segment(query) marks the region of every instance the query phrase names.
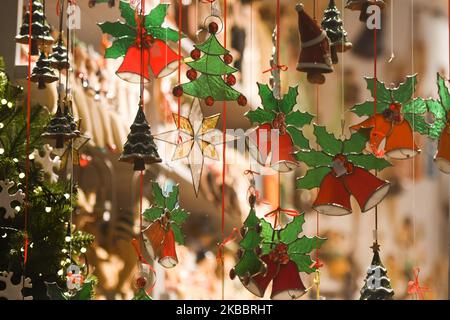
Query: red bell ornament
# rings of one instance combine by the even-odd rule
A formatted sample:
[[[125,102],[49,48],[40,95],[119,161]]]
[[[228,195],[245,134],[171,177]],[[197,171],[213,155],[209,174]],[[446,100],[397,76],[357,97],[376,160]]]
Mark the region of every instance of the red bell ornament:
[[[319,192],[317,197],[313,205],[313,208],[323,214],[334,216],[341,216],[350,214],[352,212],[350,200],[350,194],[341,181],[341,180],[332,173],[328,173],[325,177],[321,183]]]
[[[447,174],[450,174],[450,121],[443,130],[442,134],[441,134],[438,146],[438,151],[435,157],[435,160],[436,164],[441,171]]]
[[[280,264],[280,266],[277,274],[273,280],[271,299],[276,300],[283,300],[298,299],[306,293],[306,289],[300,277],[297,266],[294,262],[290,260],[287,264]]]
[[[330,45],[330,42],[325,31],[320,28],[316,21],[315,21],[305,12],[302,4],[297,4],[296,8],[298,15],[299,32],[301,39],[301,50],[297,68],[298,71],[307,73],[307,78],[309,82],[316,84],[321,84],[325,83],[324,73],[330,73],[334,71],[332,64]]]
[[[266,265],[266,272],[258,274],[250,278],[250,279],[247,285],[243,284],[251,293],[259,297],[263,297],[268,286],[275,276],[278,270],[278,265],[271,260],[268,255],[264,255],[260,258]]]
[[[118,77],[125,81],[133,83],[140,83],[141,76],[141,72],[143,72],[144,83],[148,83],[150,80],[149,68],[150,56],[150,52],[149,48],[144,48],[142,53],[143,63],[143,69],[141,63],[141,48],[136,45],[133,45],[128,48],[123,61],[116,73]]]
[[[155,78],[159,78],[164,77],[172,73],[177,70],[178,66],[178,61],[182,58],[163,41],[158,39],[154,39],[149,49],[150,53],[150,67],[153,74]]]
[[[178,263],[177,255],[176,253],[175,240],[174,233],[172,229],[169,224],[167,231],[166,229],[166,231],[162,246],[159,262],[162,266],[166,268],[170,268],[175,267]]]

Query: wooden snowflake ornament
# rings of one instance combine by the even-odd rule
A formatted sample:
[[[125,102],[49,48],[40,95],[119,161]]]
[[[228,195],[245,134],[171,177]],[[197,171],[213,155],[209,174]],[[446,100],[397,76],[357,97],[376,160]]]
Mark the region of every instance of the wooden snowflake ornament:
[[[3,282],[5,286],[3,290],[0,290],[0,300],[4,299],[9,300],[33,300],[33,297],[28,295],[26,297],[22,289],[31,289],[32,287],[31,279],[27,277],[28,278],[21,277],[18,284],[13,284],[12,280],[14,273],[12,272],[3,271],[0,275],[0,282]]]
[[[43,150],[43,156],[41,156],[39,150],[35,149],[33,153],[35,162],[41,167],[44,173],[44,177],[51,183],[56,183],[59,177],[54,171],[55,169],[58,170],[60,169],[61,161],[58,155],[52,158],[53,148],[49,145],[45,143]]]
[[[18,189],[15,193],[11,194],[9,191],[15,184],[13,181],[5,180],[0,182],[0,189],[1,187],[0,196],[0,208],[4,208],[5,212],[3,218],[6,219],[10,218],[14,219],[17,212],[15,208],[12,207],[13,203],[22,205],[24,200],[25,196],[21,189]]]

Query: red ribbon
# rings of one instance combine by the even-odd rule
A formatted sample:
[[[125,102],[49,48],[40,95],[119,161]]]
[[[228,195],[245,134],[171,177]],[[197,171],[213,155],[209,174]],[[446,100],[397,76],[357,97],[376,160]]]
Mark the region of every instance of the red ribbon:
[[[299,216],[300,214],[297,210],[289,209],[285,209],[278,206],[277,208],[264,215],[264,217],[270,217],[275,216],[276,224],[274,227],[278,227],[277,226],[280,222],[280,214],[283,213],[286,215],[293,217]]]
[[[323,262],[319,259],[317,257],[316,261],[313,262],[309,267],[312,269],[317,269],[315,270],[322,268],[324,266]]]
[[[288,66],[284,65],[276,65],[271,68],[264,71],[262,72],[265,73],[277,70],[286,71],[288,70]]]
[[[210,3],[211,4],[217,0],[200,0],[201,3]]]
[[[154,280],[152,285],[149,289],[148,292],[151,292],[153,289],[155,285],[156,281],[156,272],[152,266],[143,256],[140,249],[139,242],[136,238],[133,238],[131,242],[133,247],[134,247],[136,254],[138,257],[139,262],[140,262],[149,266],[149,269],[153,272],[154,276]]]
[[[239,235],[239,231],[238,229],[234,227],[230,235],[220,243],[218,245],[218,251],[216,255],[216,259],[219,263],[223,261],[223,250],[226,245],[231,242],[236,240],[238,233]]]
[[[29,241],[27,233],[25,233],[24,240],[25,240],[24,253],[24,265],[26,265],[28,257],[28,253]]]
[[[425,292],[429,292],[431,291],[428,287],[424,286],[420,286],[419,279],[420,268],[415,268],[414,271],[414,276],[415,280],[413,281],[409,281],[408,284],[407,293],[410,295],[414,295],[417,299],[417,296],[420,300],[424,300],[424,294]]]

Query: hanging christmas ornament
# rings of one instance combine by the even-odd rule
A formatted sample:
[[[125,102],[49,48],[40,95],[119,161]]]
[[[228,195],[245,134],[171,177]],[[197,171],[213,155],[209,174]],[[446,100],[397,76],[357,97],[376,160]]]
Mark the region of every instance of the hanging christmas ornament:
[[[313,263],[310,256],[311,251],[321,247],[325,239],[316,237],[310,238],[305,236],[299,237],[305,221],[303,214],[296,217],[282,229],[273,229],[271,224],[262,219],[260,223],[262,227],[261,235],[263,236],[262,247],[262,254],[261,259],[267,266],[264,273],[260,273],[250,278],[246,287],[249,291],[259,297],[263,297],[268,286],[273,280],[271,298],[275,300],[297,299],[306,293],[306,289],[298,273],[303,272],[310,274],[314,272]]]
[[[420,132],[426,125],[422,115],[427,111],[426,102],[420,98],[413,98],[417,81],[415,76],[408,76],[406,81],[397,87],[387,88],[384,83],[377,80],[376,85],[373,78],[366,78],[367,86],[375,100],[376,93],[376,109],[377,113],[374,116],[374,101],[367,101],[352,108],[352,112],[359,116],[368,116],[369,118],[361,123],[350,127],[350,129],[356,131],[362,128],[370,128],[370,146],[373,153],[378,156],[386,156],[393,159],[407,159],[416,155],[421,152],[414,141],[413,130]]]
[[[353,45],[348,41],[347,37],[347,33],[344,29],[343,22],[341,18],[341,14],[336,5],[334,0],[330,0],[327,8],[324,12],[324,16],[322,22],[322,27],[325,31],[330,41],[331,57],[333,64],[338,64],[338,57],[337,52],[344,52],[351,49]]]
[[[367,275],[364,281],[364,285],[360,292],[361,294],[360,300],[393,300],[394,292],[391,286],[390,280],[387,275],[387,270],[382,263],[379,254],[379,245],[376,241],[372,247],[374,255],[370,266],[367,271]]]
[[[130,132],[127,138],[127,141],[124,145],[122,154],[119,159],[119,161],[133,163],[134,165],[134,171],[141,171],[145,170],[145,164],[153,164],[162,162],[158,153],[156,144],[154,143],[154,139],[151,133],[150,128],[143,111],[143,106],[140,104],[134,121],[130,128]]]
[[[5,284],[1,287],[5,288],[0,290],[0,299],[2,300],[6,299],[7,300],[33,300],[33,296],[25,294],[24,289],[31,289],[32,287],[31,279],[27,277],[28,278],[21,277],[17,284],[14,284],[12,280],[14,273],[10,272],[4,271],[0,273],[0,283]]]
[[[94,290],[95,280],[91,277],[89,277],[83,281],[81,286],[76,285],[74,284],[72,289],[65,290],[60,288],[55,282],[51,283],[49,282],[45,282],[47,289],[47,296],[52,300],[94,300]],[[72,281],[72,279],[75,279],[73,275],[69,276],[69,281]],[[73,281],[76,283],[78,280]],[[79,287],[79,289],[76,288]]]
[[[64,142],[73,138],[77,136],[76,132],[73,131],[69,120],[63,112],[62,110],[63,106],[63,102],[59,100],[57,110],[55,114],[50,121],[49,125],[47,126],[46,130],[42,135],[42,137],[56,140],[55,149],[60,149],[64,147]]]
[[[418,300],[425,300],[425,293],[432,291],[426,286],[421,286],[420,282],[419,281],[420,268],[414,268],[413,270],[414,276],[414,280],[412,280],[408,282],[407,291],[408,295],[412,296],[413,299]]]
[[[0,209],[4,210],[3,218],[6,219],[10,218],[14,219],[16,214],[18,211],[16,208],[21,206],[23,204],[25,195],[20,188],[14,193],[11,194],[9,190],[14,187],[15,183],[13,181],[5,180],[0,180],[0,189],[1,187],[0,196]]]
[[[115,0],[89,0],[88,5],[91,8],[96,7],[94,6],[98,3],[108,3],[108,6],[111,8],[115,6]]]
[[[178,61],[182,58],[166,44],[169,41],[178,41],[180,36],[179,32],[167,27],[161,27],[166,16],[169,4],[158,4],[149,14],[142,16],[126,2],[120,0],[119,7],[121,15],[125,22],[106,22],[98,24],[103,32],[110,35],[115,38],[112,46],[106,49],[105,58],[110,58],[115,59],[124,56],[124,60],[116,73],[123,80],[134,83],[140,83],[141,73],[146,83],[151,77],[160,78],[168,75],[175,71],[178,67]],[[141,56],[143,61],[143,68],[141,65]]]
[[[427,125],[423,124],[418,130],[421,134],[426,135],[435,140],[438,140],[438,150],[435,158],[435,162],[439,169],[446,174],[450,174],[450,94],[447,87],[445,78],[438,74],[437,75],[437,79],[439,100],[428,99],[426,102],[429,115],[432,119],[425,119]]]
[[[133,296],[132,300],[153,300],[147,292],[153,287],[154,281],[152,278],[151,266],[146,263],[140,262],[138,264],[138,273],[135,279],[135,287],[137,288],[137,292]],[[154,273],[153,276],[154,279]]]
[[[54,171],[55,169],[58,170],[60,169],[61,161],[58,155],[52,158],[53,149],[49,144],[45,144],[43,148],[43,157],[40,153],[36,148],[33,153],[35,163],[37,163],[42,169],[45,178],[52,183],[56,183],[58,180],[58,175]]]
[[[370,6],[374,5],[379,7],[380,9],[384,9],[385,7],[385,2],[382,0],[347,0],[346,8],[351,10],[354,11],[360,11],[360,18],[359,16],[360,21],[365,22],[366,22],[369,16],[368,15],[367,10]]]
[[[309,82],[316,84],[321,84],[325,83],[324,73],[330,73],[334,71],[330,53],[330,42],[325,31],[321,29],[319,25],[304,11],[303,4],[297,4],[296,9],[298,13],[298,18],[299,32],[301,40],[301,50],[297,68],[298,71],[307,73],[307,78]]]
[[[189,163],[195,194],[198,195],[205,157],[212,160],[220,160],[216,147],[218,145],[223,144],[223,136],[221,131],[216,128],[218,122],[221,114],[217,114],[206,117],[203,116],[198,99],[193,99],[191,107],[189,117],[178,116],[178,114],[173,113],[174,122],[176,126],[180,125],[179,129],[156,135],[155,139],[171,144],[176,145],[175,150],[171,160],[175,161],[187,158]],[[226,142],[236,139],[227,135]]]
[[[300,130],[304,126],[311,123],[313,116],[308,113],[299,111],[294,109],[297,103],[298,87],[290,87],[288,93],[282,98],[275,98],[273,91],[266,85],[258,83],[260,98],[261,96],[262,106],[253,111],[250,111],[245,114],[252,124],[257,123],[260,125],[249,136],[249,141],[254,145],[250,147],[250,151],[258,162],[263,165],[267,165],[280,172],[287,172],[293,170],[298,166],[298,162],[293,155],[296,146],[300,148],[309,148],[309,143]]]
[[[217,101],[236,101],[240,106],[244,106],[248,103],[246,97],[231,87],[237,82],[233,74],[238,70],[229,65],[233,59],[229,51],[221,45],[216,36],[219,28],[217,22],[211,22],[208,26],[209,36],[203,44],[195,45],[195,49],[191,53],[191,58],[194,60],[186,64],[192,68],[187,75],[191,82],[176,86],[173,90],[174,96],[180,97],[183,93],[204,100],[207,106],[211,106]]]
[[[47,83],[51,83],[57,81],[58,81],[58,76],[55,75],[54,71],[51,66],[51,62],[46,56],[45,52],[41,51],[40,55],[37,61],[35,66],[32,71],[30,78],[31,81],[38,83],[38,89],[45,89]]]
[[[173,186],[171,191],[166,196],[157,182],[152,182],[152,188],[154,204],[142,214],[145,220],[151,224],[146,229],[142,231],[144,242],[145,250],[153,259],[157,259],[160,264],[166,268],[171,268],[176,266],[178,262],[176,251],[176,243],[184,245],[184,236],[181,227],[190,214],[179,206],[179,185]]]
[[[52,45],[54,41],[50,34],[50,29],[46,21],[44,13],[44,8],[42,4],[39,0],[34,0],[32,4],[32,8],[31,17],[32,21],[31,30],[31,55],[39,55],[39,45]],[[17,43],[28,45],[30,36],[29,31],[29,22],[30,16],[29,5],[26,6],[27,10],[23,16],[22,25],[19,33],[15,38]]]
[[[252,175],[250,182],[251,184],[248,190],[248,202],[250,206],[250,211],[241,229],[242,240],[239,243],[239,249],[237,255],[238,262],[235,267],[230,270],[230,277],[232,280],[237,276],[246,288],[250,285],[250,278],[258,274],[265,274],[266,270],[266,265],[260,258],[262,251],[261,245],[263,239],[261,235],[262,227],[260,223],[260,219],[256,216],[255,206],[257,198],[257,195],[255,187],[255,182]],[[256,289],[254,288],[248,289],[253,293]]]
[[[345,140],[336,139],[334,135],[327,132],[325,127],[314,125],[314,134],[318,144],[322,149],[321,151],[313,150],[303,150],[296,153],[296,159],[303,162],[311,169],[297,181],[297,188],[310,190],[319,187],[319,193],[313,204],[313,208],[322,214],[337,216],[352,214],[350,199],[352,195],[356,198],[362,212],[366,212],[382,201],[389,191],[390,186],[389,182],[381,180],[368,171],[375,170],[380,171],[392,165],[387,160],[378,158],[371,154],[362,153],[368,141],[367,135],[362,131],[354,133],[349,139]]]
[[[70,64],[68,60],[68,56],[67,49],[64,45],[62,39],[62,37],[60,36],[57,43],[53,46],[52,53],[49,55],[49,59],[51,67],[61,71],[62,70],[67,70],[70,68]]]

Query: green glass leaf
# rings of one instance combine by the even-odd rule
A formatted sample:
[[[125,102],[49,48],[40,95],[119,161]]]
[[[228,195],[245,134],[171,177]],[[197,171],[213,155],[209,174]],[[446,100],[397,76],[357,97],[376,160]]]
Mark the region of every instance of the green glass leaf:
[[[250,121],[253,124],[257,123],[258,124],[263,124],[270,123],[274,120],[275,116],[274,112],[266,111],[261,108],[259,108],[252,111],[248,111],[245,115]]]
[[[150,27],[148,28],[147,29],[147,33],[157,39],[159,39],[165,42],[171,41],[176,43],[179,39],[179,32],[170,28],[158,27]],[[182,33],[181,37],[183,38],[186,36]]]
[[[183,245],[184,245],[185,242],[184,235],[181,230],[181,229],[177,224],[171,223],[171,225],[170,225],[173,231],[175,240],[178,244]]]
[[[236,72],[238,70],[232,67],[231,67],[224,62],[219,56],[203,55],[200,59],[190,62],[185,63],[192,68],[200,72],[205,75],[215,75],[219,76]]]
[[[322,147],[322,150],[328,154],[333,155],[333,156],[338,154],[342,152],[343,144],[344,143],[340,140],[336,139],[336,137],[332,134],[327,132],[326,128],[322,126],[320,126],[314,125],[314,133],[317,139],[317,143]]]
[[[172,188],[171,192],[168,195],[166,199],[166,208],[170,211],[171,211],[176,207],[178,203],[179,189],[179,185],[174,185]]]
[[[450,111],[450,94],[448,89],[446,85],[446,81],[444,77],[442,77],[438,72],[437,76],[438,82],[438,91],[441,102],[445,110]]]
[[[135,18],[135,9],[132,8],[129,3],[123,2],[125,1],[120,1],[119,6],[119,8],[121,12],[121,16],[126,22],[129,25],[136,28],[137,26]]]
[[[374,101],[367,101],[363,103],[355,105],[351,110],[354,113],[360,117],[365,116],[372,116],[374,112]],[[388,108],[389,108],[389,103],[385,103],[383,102],[377,101],[377,113],[381,113]]]
[[[263,241],[262,246],[262,255],[267,254],[271,251],[271,247],[270,243],[272,239],[274,233],[274,229],[273,229],[271,224],[263,219],[262,218],[260,222],[261,226],[261,230],[262,230],[260,234],[262,238]]]
[[[239,261],[236,265],[234,269],[237,276],[241,277],[254,275],[260,272],[262,266],[262,262],[253,250],[248,250],[243,253],[243,255]]]
[[[301,234],[302,230],[302,227],[305,221],[305,219],[304,214],[300,214],[299,216],[294,217],[294,218],[291,222],[287,224],[285,228],[280,231],[280,241],[286,244],[290,244],[291,243],[297,239],[300,232]]]
[[[295,146],[296,146],[301,149],[309,149],[309,140],[304,137],[303,133],[298,129],[297,128],[292,126],[288,126],[286,129],[290,136]]]
[[[306,175],[298,179],[297,180],[297,189],[305,189],[309,190],[320,187],[320,185],[322,181],[327,174],[331,172],[331,168],[327,167],[321,167],[313,169],[307,171]]]
[[[143,288],[142,288],[138,290],[132,299],[133,300],[152,300],[151,298],[146,292]]]
[[[297,102],[296,102],[298,94],[298,86],[294,87],[289,87],[288,93],[284,95],[284,96],[281,101],[280,100],[279,107],[280,111],[286,114],[290,113],[293,109]]]
[[[256,225],[260,224],[260,220],[256,215],[256,213],[254,209],[251,209],[245,221],[244,222],[244,226],[249,227],[249,228],[256,227]]]
[[[213,97],[215,101],[235,101],[240,95],[240,93],[227,85],[221,76],[208,76],[203,74],[194,81],[182,84],[183,92],[188,95],[204,99],[209,96]]]
[[[76,293],[70,300],[90,300],[93,298],[94,290],[94,281],[85,281],[83,285],[80,290],[79,289]]]
[[[170,216],[172,221],[177,224],[180,225],[184,223],[189,216],[189,213],[183,209],[179,208],[177,208],[172,211]]]
[[[377,102],[383,102],[388,104],[392,103],[391,91],[386,87],[384,83],[377,80],[376,89]],[[375,97],[375,82],[374,78],[366,78],[367,86],[371,93],[373,98]]]
[[[273,93],[269,86],[266,84],[257,83],[259,91],[259,95],[261,99],[264,110],[269,111],[279,112],[278,104],[278,100],[274,97]]]
[[[432,99],[428,99],[427,101],[426,99],[426,104],[428,111],[432,113],[435,119],[435,121],[441,121],[445,122],[446,120],[446,111],[443,107],[440,101]]]
[[[295,111],[286,115],[286,119],[285,121],[287,126],[291,125],[297,128],[301,128],[308,124],[310,124],[314,116],[306,112]]]
[[[402,106],[402,112],[405,113],[409,113],[422,114],[426,112],[427,110],[427,105],[425,100],[421,98],[417,98],[407,103]]]
[[[405,82],[400,84],[399,87],[393,90],[392,91],[393,98],[395,101],[403,104],[411,100],[414,94],[416,85],[417,85],[417,75],[412,75],[414,76],[407,76],[406,80]]]
[[[312,167],[330,166],[333,160],[333,157],[326,154],[322,152],[313,150],[307,151],[309,150],[301,150],[295,154],[296,159],[306,164],[307,166]]]
[[[165,198],[163,194],[162,190],[158,183],[154,181],[152,181],[152,189],[153,199],[156,205],[161,208],[165,208],[166,207]]]
[[[303,272],[309,274],[315,272],[315,269],[310,266],[313,265],[313,261],[309,255],[301,254],[290,254],[290,259],[296,263],[299,272]]]
[[[168,11],[169,4],[158,4],[146,17],[146,22],[145,24],[146,28],[154,26],[161,26],[167,14],[167,9]]]
[[[105,54],[105,58],[109,58],[114,59],[124,56],[125,56],[126,53],[128,48],[134,43],[134,38],[129,37],[125,36],[117,39],[113,42],[112,46],[106,49]]]
[[[288,250],[288,254],[294,254],[292,253],[303,254],[307,254],[316,249],[320,248],[326,240],[325,238],[315,237],[311,238],[304,236],[300,238],[299,238],[290,244],[289,243]]]
[[[161,217],[164,213],[164,209],[162,208],[156,207],[152,207],[148,209],[146,209],[143,213],[143,215],[146,220],[150,222],[154,222],[156,220],[161,218]]]
[[[222,46],[214,34],[211,34],[209,38],[203,43],[201,44],[195,45],[195,47],[208,55],[216,56],[223,55],[224,55],[230,52]]]
[[[252,228],[253,229],[248,229],[247,233],[245,235],[239,243],[239,246],[246,250],[250,250],[254,249],[259,246],[260,243],[262,239],[260,235]]]
[[[404,114],[404,118],[406,119],[413,129],[415,131],[423,135],[428,135],[434,139],[438,138],[433,136],[433,132],[431,132],[432,127],[427,123],[422,115],[415,114],[411,113],[406,113],[408,114]]]
[[[119,37],[127,36],[135,38],[137,34],[135,29],[132,28],[128,25],[119,21],[115,21],[117,22],[108,22],[98,23],[98,26],[101,28],[102,32],[110,35],[116,38],[121,38]]]
[[[362,154],[356,155],[352,154],[347,156],[348,160],[355,165],[359,167],[363,168],[367,170],[375,170],[380,171],[384,169],[392,166],[392,164],[386,160],[381,158],[377,158],[377,157],[371,154]]]
[[[364,150],[369,139],[368,130],[366,130],[362,129],[357,132],[352,134],[351,137],[343,142],[343,154],[360,153]]]

